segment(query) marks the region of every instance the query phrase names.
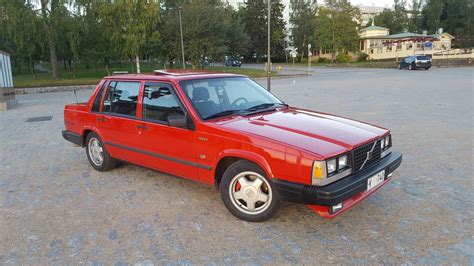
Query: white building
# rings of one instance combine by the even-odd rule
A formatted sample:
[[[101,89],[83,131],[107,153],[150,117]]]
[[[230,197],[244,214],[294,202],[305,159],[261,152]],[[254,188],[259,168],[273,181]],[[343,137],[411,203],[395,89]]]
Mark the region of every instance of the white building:
[[[391,7],[371,6],[358,5],[357,7],[360,9],[361,15],[361,19],[360,23],[363,27],[367,25],[371,19],[383,12],[384,9],[392,9]]]

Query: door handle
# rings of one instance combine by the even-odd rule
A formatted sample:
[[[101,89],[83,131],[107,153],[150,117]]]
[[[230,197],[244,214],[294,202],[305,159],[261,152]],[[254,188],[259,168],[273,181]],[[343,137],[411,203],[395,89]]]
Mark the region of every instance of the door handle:
[[[99,122],[105,122],[107,119],[104,117],[98,117],[97,120]]]
[[[142,129],[145,130],[149,128],[145,125],[137,125],[138,130],[139,129]]]

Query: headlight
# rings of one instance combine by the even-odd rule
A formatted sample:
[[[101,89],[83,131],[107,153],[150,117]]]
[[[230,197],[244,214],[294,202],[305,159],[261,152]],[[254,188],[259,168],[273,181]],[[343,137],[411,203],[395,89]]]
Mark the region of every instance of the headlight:
[[[390,148],[392,145],[391,136],[390,134],[381,139],[381,157],[384,157],[390,153]]]
[[[343,169],[347,167],[347,155],[345,155],[338,158],[339,161],[338,166],[338,170],[339,170]]]
[[[332,159],[332,160],[327,161],[327,173],[330,174],[336,171],[337,167],[336,163],[336,159]]]
[[[350,174],[351,171],[346,171],[350,167],[348,164],[348,155],[347,154],[325,161],[314,161],[313,166],[311,183],[314,185],[324,185],[337,179]]]

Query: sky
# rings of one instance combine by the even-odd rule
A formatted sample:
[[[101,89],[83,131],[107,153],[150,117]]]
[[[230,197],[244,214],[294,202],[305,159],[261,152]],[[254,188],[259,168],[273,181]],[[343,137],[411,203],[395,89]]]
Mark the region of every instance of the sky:
[[[351,3],[356,5],[360,4],[370,6],[375,5],[373,6],[378,6],[385,7],[385,6],[389,7],[393,5],[393,0],[350,0]],[[319,4],[319,1],[318,2]]]

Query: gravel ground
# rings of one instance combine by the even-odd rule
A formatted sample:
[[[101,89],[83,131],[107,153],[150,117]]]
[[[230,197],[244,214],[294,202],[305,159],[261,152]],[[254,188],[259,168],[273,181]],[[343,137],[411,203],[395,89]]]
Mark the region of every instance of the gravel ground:
[[[474,265],[473,235],[473,68],[442,69],[434,68],[428,71],[409,71],[362,69],[313,68],[312,76],[274,80],[271,91],[292,105],[341,115],[383,126],[392,129],[394,148],[404,153],[404,161],[389,184],[355,208],[333,219],[322,219],[303,205],[286,204],[275,218],[263,223],[250,223],[235,219],[225,208],[216,189],[133,165],[126,164],[106,173],[94,171],[87,161],[84,150],[73,146],[62,139],[60,132],[63,128],[62,108],[64,104],[75,101],[72,92],[63,92],[23,95],[17,97],[20,103],[15,109],[0,113],[0,264],[76,264],[85,263],[93,265],[160,264],[353,264],[445,264]],[[24,123],[29,116],[53,116],[51,121]],[[80,100],[87,100],[90,90],[77,92]]]

